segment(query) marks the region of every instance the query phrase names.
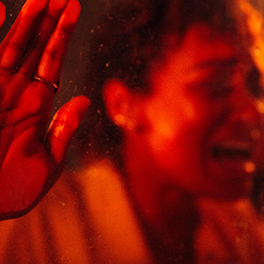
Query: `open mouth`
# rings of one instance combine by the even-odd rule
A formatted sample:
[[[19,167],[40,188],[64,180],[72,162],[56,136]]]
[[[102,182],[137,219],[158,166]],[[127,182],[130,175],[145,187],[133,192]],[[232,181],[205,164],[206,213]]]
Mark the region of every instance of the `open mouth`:
[[[255,164],[253,161],[252,155],[253,151],[252,144],[243,142],[235,142],[228,142],[221,144],[215,145],[212,149],[212,155],[217,164],[226,172],[228,171],[236,175],[252,174],[255,170]]]
[[[215,159],[226,159],[232,161],[237,161],[241,160],[242,161],[251,160],[252,152],[250,147],[249,144],[239,143],[225,143],[227,144],[223,144],[215,146],[212,149],[212,154]]]

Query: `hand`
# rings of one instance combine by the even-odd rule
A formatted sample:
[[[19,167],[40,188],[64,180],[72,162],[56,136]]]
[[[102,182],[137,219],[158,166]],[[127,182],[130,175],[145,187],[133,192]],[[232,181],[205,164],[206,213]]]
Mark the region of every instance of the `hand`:
[[[47,132],[47,125],[55,93],[56,83],[58,83],[63,62],[70,40],[76,26],[80,12],[80,3],[76,0],[28,0],[23,7],[18,17],[0,47],[0,181],[0,219],[17,217],[27,212],[36,205],[57,179],[61,172],[67,148],[89,105],[89,100],[82,96],[74,98],[60,109],[55,116]],[[5,14],[3,3],[0,4],[0,23],[2,24]]]

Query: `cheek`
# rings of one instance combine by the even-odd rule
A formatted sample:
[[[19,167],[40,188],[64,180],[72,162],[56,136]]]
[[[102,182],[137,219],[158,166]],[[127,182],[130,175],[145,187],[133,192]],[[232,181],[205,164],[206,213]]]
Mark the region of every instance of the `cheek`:
[[[219,117],[221,114],[223,107],[217,104],[203,100],[192,99],[185,96],[180,97],[178,94],[176,101],[174,96],[164,98],[161,96],[150,101],[142,105],[140,117],[139,121],[142,133],[141,138],[144,145],[149,149],[149,153],[156,162],[166,166],[173,166],[176,164],[182,164],[188,162],[199,164],[202,159],[201,155],[204,155],[204,146],[216,129]]]
[[[145,106],[143,111],[144,111],[147,122],[149,125],[149,131],[152,138],[153,143],[157,144],[159,140],[163,138],[164,140],[169,141],[174,140],[178,135],[182,134],[183,130],[187,129],[190,123],[189,121],[194,119],[196,112],[194,105],[190,102],[183,98],[177,96],[177,100],[175,100],[175,96],[168,97],[168,96],[165,97],[161,95],[161,97],[152,101]]]
[[[202,136],[202,129],[197,130],[197,125],[200,127],[201,122],[193,110],[193,107],[184,107],[171,109],[170,107],[164,106],[161,111],[157,111],[157,108],[148,111],[147,120],[148,118],[148,125],[147,132],[145,135],[145,141],[155,162],[162,168],[169,170],[175,170],[188,159],[188,161],[198,159],[201,152],[199,148]]]

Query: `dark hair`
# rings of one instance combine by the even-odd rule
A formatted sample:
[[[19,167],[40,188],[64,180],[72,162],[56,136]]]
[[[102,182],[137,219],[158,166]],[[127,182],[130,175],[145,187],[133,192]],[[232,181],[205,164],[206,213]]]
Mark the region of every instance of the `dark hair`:
[[[97,28],[92,34],[94,34],[91,44],[91,51],[90,64],[87,75],[87,89],[84,93],[91,98],[92,103],[81,133],[78,135],[80,140],[91,147],[93,155],[96,153],[101,156],[107,154],[114,156],[120,152],[120,144],[122,141],[122,135],[120,130],[107,117],[102,96],[102,88],[104,84],[108,79],[117,78],[121,80],[131,89],[141,92],[146,92],[149,90],[147,74],[152,61],[162,56],[164,41],[164,36],[170,33],[174,33],[181,39],[190,25],[196,22],[204,22],[215,28],[221,32],[231,32],[234,38],[234,32],[238,31],[235,8],[235,0],[119,0],[115,0],[100,23]]]

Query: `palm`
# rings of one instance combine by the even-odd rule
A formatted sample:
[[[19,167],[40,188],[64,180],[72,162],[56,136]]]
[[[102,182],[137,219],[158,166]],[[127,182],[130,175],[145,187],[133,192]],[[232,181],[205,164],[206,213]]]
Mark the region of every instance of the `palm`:
[[[58,177],[68,144],[88,106],[88,100],[82,96],[74,99],[60,109],[46,136],[46,131],[54,94],[51,83],[58,82],[64,57],[79,16],[79,3],[75,0],[29,0],[26,4],[12,28],[0,47],[0,162],[1,166],[0,175],[0,218],[14,217],[30,209],[39,200]],[[35,80],[32,76],[38,76],[50,83],[50,85],[44,82]]]

